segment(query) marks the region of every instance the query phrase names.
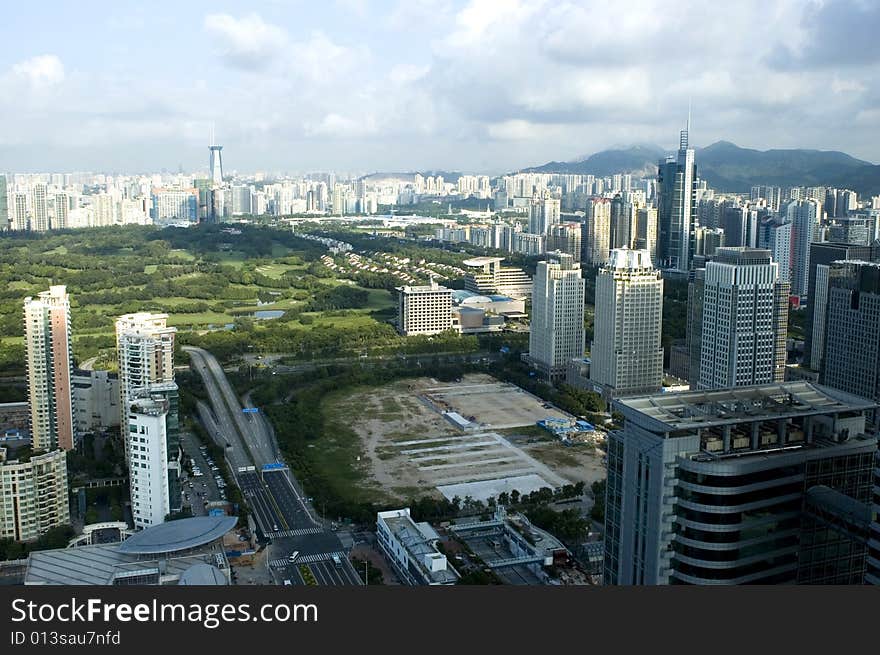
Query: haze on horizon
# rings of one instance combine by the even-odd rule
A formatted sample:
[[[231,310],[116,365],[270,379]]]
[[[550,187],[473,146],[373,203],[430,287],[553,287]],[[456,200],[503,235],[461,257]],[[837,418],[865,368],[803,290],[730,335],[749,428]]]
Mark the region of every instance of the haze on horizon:
[[[623,14],[612,1],[554,2],[543,0],[331,0],[321,5],[303,0],[152,2],[147,6],[89,0],[81,2],[18,3],[0,25],[0,94],[5,100],[0,107],[0,171],[87,170],[130,172],[205,168],[210,128],[214,123],[227,170],[279,170],[396,171],[438,169],[496,173],[589,154],[614,145],[648,143],[673,148],[693,102],[692,143],[701,147],[721,139],[752,148],[811,148],[843,151],[868,161],[880,161],[880,5],[866,0],[746,0],[718,5],[692,0],[632,0]]]

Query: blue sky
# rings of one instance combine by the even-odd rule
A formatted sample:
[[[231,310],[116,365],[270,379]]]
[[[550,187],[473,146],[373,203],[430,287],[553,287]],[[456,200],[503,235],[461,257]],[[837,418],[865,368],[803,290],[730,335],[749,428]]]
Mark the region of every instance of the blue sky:
[[[229,170],[350,171],[437,169],[500,172],[555,159],[570,159],[612,146],[642,143],[674,146],[690,100],[694,106],[692,140],[702,146],[723,138],[751,148],[800,147],[842,150],[872,161],[880,161],[880,43],[874,33],[880,22],[880,6],[868,0],[742,0],[724,5],[693,0],[568,1],[526,0],[363,0],[208,2],[153,0],[149,3],[59,0],[6,6],[0,28],[0,170],[76,170],[141,171],[205,166],[209,131],[213,122]]]

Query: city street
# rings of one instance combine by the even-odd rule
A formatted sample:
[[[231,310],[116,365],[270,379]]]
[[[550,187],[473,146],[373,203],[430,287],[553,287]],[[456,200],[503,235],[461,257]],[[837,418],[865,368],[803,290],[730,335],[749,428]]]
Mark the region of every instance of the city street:
[[[208,351],[186,346],[185,350],[190,354],[193,369],[202,377],[209,396],[211,408],[201,401],[196,407],[202,423],[217,444],[228,445],[226,452],[243,495],[263,536],[270,541],[269,550],[270,569],[279,585],[285,579],[303,581],[293,570],[287,571],[293,578],[284,577],[292,553],[300,554],[293,568],[298,570],[299,557],[304,565],[316,567],[313,573],[318,584],[362,584],[349,562],[340,538],[320,520],[305,499],[290,471],[286,468],[274,469],[272,465],[278,466],[277,446],[270,426],[261,413],[244,413],[220,365]],[[333,562],[334,555],[340,560],[339,566]]]

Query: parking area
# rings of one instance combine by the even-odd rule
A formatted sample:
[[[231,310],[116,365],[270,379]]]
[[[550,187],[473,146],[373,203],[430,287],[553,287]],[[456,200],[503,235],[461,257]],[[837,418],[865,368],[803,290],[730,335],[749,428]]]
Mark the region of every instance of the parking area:
[[[218,481],[214,476],[219,476],[219,468],[208,454],[205,446],[201,444],[193,434],[188,432],[181,432],[181,443],[185,457],[192,459],[193,469],[193,474],[184,478],[182,482],[182,490],[184,494],[184,507],[191,507],[194,516],[207,515],[206,504],[212,501],[225,500],[222,478]],[[211,470],[213,465],[218,471]]]

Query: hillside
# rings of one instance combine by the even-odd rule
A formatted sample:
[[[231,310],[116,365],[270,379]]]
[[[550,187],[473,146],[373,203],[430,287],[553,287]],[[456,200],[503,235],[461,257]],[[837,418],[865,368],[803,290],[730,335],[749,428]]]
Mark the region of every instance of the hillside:
[[[799,149],[775,149],[764,151],[739,147],[730,142],[720,141],[706,147],[696,149],[697,170],[700,177],[707,180],[710,186],[721,191],[746,192],[755,184],[785,186],[828,186],[852,188],[862,195],[880,195],[880,166],[850,156],[842,152]],[[607,175],[620,172],[638,172],[656,170],[657,161],[669,153],[655,146],[636,146],[631,148],[602,151],[576,162],[550,162],[541,166],[527,169],[523,172],[550,172]]]

